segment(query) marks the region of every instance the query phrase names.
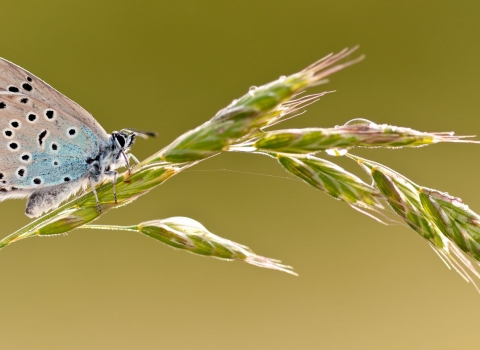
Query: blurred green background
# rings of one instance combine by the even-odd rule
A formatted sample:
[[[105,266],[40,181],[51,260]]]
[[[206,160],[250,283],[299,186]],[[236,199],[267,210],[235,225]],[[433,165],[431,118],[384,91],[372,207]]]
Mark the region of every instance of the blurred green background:
[[[201,257],[174,250],[142,235],[125,232],[79,230],[58,238],[30,238],[0,251],[0,348],[5,349],[444,349],[478,349],[480,295],[445,265],[416,233],[401,225],[383,226],[300,182],[286,180],[287,174],[270,159],[256,155],[224,154],[179,175],[131,205],[108,213],[98,223],[127,224],[179,215],[195,218],[216,234],[250,246],[256,253],[279,259],[294,266],[300,277],[296,278],[283,273]],[[32,72],[90,111],[108,132],[126,127],[159,131],[159,139],[139,140],[132,151],[141,160],[184,132],[202,123],[253,85],[260,85],[301,69],[330,52],[360,43],[367,60],[333,76],[330,84],[313,91],[337,90],[283,127],[333,126],[358,117],[426,131],[455,131],[459,134],[480,134],[480,45],[480,1],[322,1],[318,0],[176,1],[26,1],[2,1],[0,55]],[[462,198],[473,210],[480,211],[478,145],[442,144],[419,149],[391,150],[363,150],[355,153],[384,163],[422,185],[442,190]],[[29,222],[24,213],[25,201],[13,200],[0,204],[3,237]],[[358,172],[362,173],[345,159],[332,159]]]

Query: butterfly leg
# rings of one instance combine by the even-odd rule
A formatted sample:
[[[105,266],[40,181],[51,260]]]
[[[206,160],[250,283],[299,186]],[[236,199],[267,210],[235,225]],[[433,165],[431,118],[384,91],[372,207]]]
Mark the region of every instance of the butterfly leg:
[[[100,203],[99,201],[97,192],[95,188],[95,183],[92,178],[89,178],[91,188],[96,200],[97,209],[100,214],[101,212],[101,208]]]
[[[113,178],[112,182],[113,184],[113,192],[115,204],[117,204],[117,193],[116,189],[117,179],[117,175],[118,175],[117,171],[113,170],[108,170],[110,171],[105,171],[105,175],[114,177]]]
[[[137,163],[135,164],[139,164],[140,162],[132,153],[128,153],[127,155],[130,160],[130,158],[132,159]]]
[[[118,172],[114,171],[113,178],[113,192],[115,204],[117,204],[117,194],[116,189],[117,177],[117,173]]]
[[[129,154],[127,157],[126,151],[125,153],[122,149],[121,153],[125,161],[128,173],[129,176],[131,173],[131,169],[129,161]]]

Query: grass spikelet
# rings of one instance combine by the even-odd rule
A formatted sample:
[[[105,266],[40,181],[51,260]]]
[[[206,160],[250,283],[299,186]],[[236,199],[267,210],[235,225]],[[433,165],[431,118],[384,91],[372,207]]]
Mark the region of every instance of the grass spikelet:
[[[255,254],[250,248],[240,244],[218,236],[210,232],[200,223],[192,219],[185,217],[172,217],[167,219],[150,221],[131,226],[99,225],[86,225],[82,228],[132,231],[141,233],[177,249],[184,250],[194,254],[212,257],[224,260],[233,260],[242,261],[260,267],[281,271],[293,275],[297,275],[290,266],[284,265],[278,260],[272,259]]]
[[[468,136],[456,136],[452,133],[430,133],[417,131],[409,128],[386,125],[379,125],[363,119],[351,121],[343,126],[332,128],[317,128],[291,129],[271,131],[256,135],[252,139],[244,141],[240,144],[232,146],[232,149],[239,151],[246,149],[246,151],[275,152],[299,154],[311,154],[335,148],[350,149],[356,147],[386,148],[419,147],[441,142],[452,142],[477,143],[479,141],[465,140]]]
[[[332,56],[298,73],[288,76],[282,76],[277,80],[259,87],[251,87],[246,94],[218,112],[213,118],[195,129],[181,136],[171,144],[150,159],[156,161],[161,160],[171,162],[186,162],[204,159],[226,149],[248,135],[257,132],[261,129],[278,123],[299,109],[318,100],[324,93],[317,94],[295,99],[294,97],[306,89],[317,85],[327,76],[359,61],[361,57],[340,65],[331,66],[351,54],[357,48],[353,48]]]
[[[373,208],[382,209],[383,207],[380,201],[380,194],[376,189],[369,185],[353,174],[348,172],[336,164],[326,160],[312,156],[296,157],[292,155],[288,156],[284,154],[276,154],[279,163],[290,173],[298,177],[308,184],[323,191],[336,199],[342,200],[350,204],[373,209]]]
[[[471,282],[480,293],[480,289],[470,275],[471,274],[480,279],[480,274],[475,266],[468,260],[467,255],[474,259],[477,263],[480,262],[479,228],[480,216],[472,211],[457,198],[438,191],[419,186],[402,175],[378,163],[351,155],[347,156],[357,161],[372,177],[376,186],[395,212],[414,230],[427,240],[449,268],[454,268],[466,281]]]

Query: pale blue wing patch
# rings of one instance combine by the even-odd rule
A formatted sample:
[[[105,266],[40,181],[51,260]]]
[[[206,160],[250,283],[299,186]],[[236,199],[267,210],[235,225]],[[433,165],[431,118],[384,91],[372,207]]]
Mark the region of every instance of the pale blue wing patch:
[[[55,134],[46,132],[43,138],[39,137],[35,142],[30,143],[23,137],[15,136],[14,140],[6,142],[2,140],[0,142],[0,155],[2,162],[0,165],[0,174],[2,174],[2,179],[0,179],[0,187],[13,186],[19,189],[25,189],[35,190],[39,188],[57,185],[61,184],[65,182],[74,181],[84,178],[87,172],[88,165],[86,161],[89,157],[94,156],[95,152],[86,153],[83,144],[91,141],[95,136],[88,128],[81,126],[78,130],[78,141],[84,141],[79,144],[72,143],[68,138],[58,138]],[[8,150],[6,154],[5,149],[11,148],[12,141],[18,144],[18,150]]]
[[[0,194],[13,190],[34,190],[45,187],[58,185],[64,182],[75,181],[85,176],[87,168],[86,159],[97,155],[101,146],[105,142],[88,127],[75,120],[65,118],[63,114],[41,102],[11,93],[0,93],[0,165]]]

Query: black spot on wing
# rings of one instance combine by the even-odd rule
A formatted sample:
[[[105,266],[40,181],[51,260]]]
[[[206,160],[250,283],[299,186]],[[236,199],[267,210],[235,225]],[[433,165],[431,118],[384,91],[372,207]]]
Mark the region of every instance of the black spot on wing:
[[[43,141],[47,134],[47,130],[44,130],[39,134],[38,139],[40,147],[43,145]]]
[[[54,111],[52,110],[47,110],[45,113],[45,114],[47,118],[48,119],[50,120],[54,118]]]
[[[27,83],[23,83],[22,86],[23,89],[27,91],[31,91],[32,90],[32,86],[31,85]]]

